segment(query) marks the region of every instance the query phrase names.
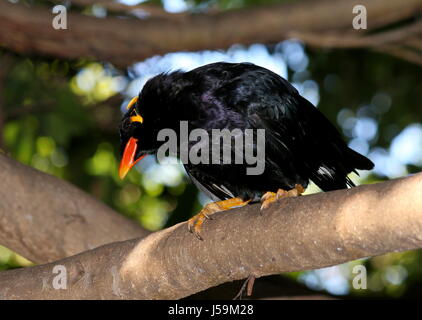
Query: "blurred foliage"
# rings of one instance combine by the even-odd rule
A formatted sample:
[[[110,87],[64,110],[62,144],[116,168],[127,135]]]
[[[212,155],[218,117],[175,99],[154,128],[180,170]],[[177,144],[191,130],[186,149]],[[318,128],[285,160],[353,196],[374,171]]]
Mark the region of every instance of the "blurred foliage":
[[[188,3],[194,8],[206,9],[213,8],[224,10],[239,8],[248,7],[252,7],[262,5],[267,5],[277,3],[282,3],[293,2],[296,0],[210,0],[206,1],[200,0],[189,0]]]
[[[132,170],[123,182],[118,178],[119,142],[117,128],[121,115],[121,107],[126,97],[120,94],[127,88],[130,77],[126,70],[116,70],[110,64],[83,60],[75,61],[19,56],[7,51],[0,51],[0,63],[3,75],[0,81],[0,117],[2,121],[0,145],[4,152],[21,162],[48,173],[69,181],[150,230],[156,230],[185,220],[199,210],[198,191],[186,178],[177,176],[172,183],[161,181],[151,165],[143,171]],[[289,79],[300,83],[312,78],[319,86],[319,108],[345,135],[348,140],[353,139],[353,135],[344,123],[357,117],[367,117],[375,120],[377,125],[376,135],[368,140],[370,147],[389,148],[392,140],[409,124],[422,122],[421,106],[422,96],[422,69],[405,61],[377,53],[360,50],[313,51],[307,49],[309,64],[306,71],[289,70]],[[408,297],[420,295],[422,278],[422,254],[419,250],[402,253],[395,253],[362,261],[368,270],[368,290],[356,290],[350,287],[350,295],[360,297]],[[227,9],[271,3],[281,1],[247,0],[188,0],[188,5],[192,10]],[[29,261],[0,246],[0,269],[32,265]],[[370,183],[388,178],[382,174],[365,176],[363,183]],[[358,261],[343,266],[350,281],[352,268]],[[420,171],[421,166],[409,164],[406,169],[408,173]],[[301,281],[307,273],[293,273],[288,275]],[[147,1],[162,6],[160,0]],[[270,52],[275,46],[268,46]],[[314,289],[324,290],[323,286]]]
[[[82,61],[72,63],[55,60],[51,61],[14,57],[12,63],[9,59],[9,71],[2,84],[3,98],[2,110],[5,123],[3,129],[4,151],[14,158],[39,170],[66,179],[92,194],[114,208],[130,217],[144,222],[145,227],[154,230],[162,227],[166,220],[164,212],[168,212],[170,207],[176,207],[178,193],[175,187],[165,187],[147,180],[136,170],[132,170],[125,181],[118,179],[117,171],[119,156],[119,139],[117,129],[121,116],[120,106],[123,99],[116,95],[119,86],[124,86],[124,78],[122,74],[102,64]],[[152,217],[162,216],[161,220]],[[183,182],[180,188],[185,189]],[[2,53],[10,57],[10,53]]]
[[[0,245],[0,272],[1,270],[32,266],[35,265],[30,261],[16,253]]]

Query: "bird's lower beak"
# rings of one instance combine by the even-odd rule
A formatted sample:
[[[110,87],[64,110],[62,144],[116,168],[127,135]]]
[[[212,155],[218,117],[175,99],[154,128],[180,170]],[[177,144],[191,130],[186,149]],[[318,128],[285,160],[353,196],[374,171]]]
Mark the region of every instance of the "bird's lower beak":
[[[139,141],[135,138],[131,137],[127,143],[120,163],[119,170],[119,176],[122,180],[134,165],[143,158],[146,156],[144,155],[142,156],[137,159],[135,159],[135,157],[137,149],[137,141]]]

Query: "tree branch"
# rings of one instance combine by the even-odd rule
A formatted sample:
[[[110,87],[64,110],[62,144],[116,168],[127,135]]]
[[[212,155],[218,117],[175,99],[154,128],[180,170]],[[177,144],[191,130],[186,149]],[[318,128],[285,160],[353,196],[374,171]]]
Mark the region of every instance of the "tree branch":
[[[292,37],[300,39],[309,45],[316,47],[335,48],[369,48],[375,51],[386,53],[422,66],[422,55],[421,44],[414,38],[422,36],[422,22],[418,21],[398,29],[386,31],[372,35],[368,35],[363,37],[354,33],[335,33],[325,34],[309,32],[291,32],[290,34]]]
[[[317,47],[334,48],[360,48],[364,47],[369,48],[375,48],[386,45],[399,44],[405,40],[418,36],[422,34],[422,21],[418,21],[397,29],[382,32],[372,35],[368,35],[364,37],[360,37],[354,33],[342,34],[338,33],[332,34],[323,34],[299,32],[292,32],[289,34],[293,37],[301,39],[310,45]]]
[[[124,217],[82,191],[66,182],[28,167],[0,154],[0,219],[0,244],[5,246],[15,251],[34,262],[43,263],[60,259],[94,248],[107,243],[145,236],[149,233],[132,221]]]
[[[27,54],[34,53],[70,59],[85,57],[92,57],[98,60],[108,61],[118,66],[126,66],[151,56],[168,52],[226,48],[235,43],[249,44],[254,43],[275,43],[287,38],[293,32],[304,33],[308,32],[321,33],[352,31],[353,8],[356,4],[356,0],[343,0],[333,1],[321,0],[302,1],[291,4],[283,4],[205,14],[179,15],[177,19],[153,16],[145,19],[109,17],[101,19],[70,12],[68,16],[68,30],[55,30],[52,26],[53,13],[45,8],[29,7],[19,4],[12,4],[3,0],[0,3],[0,42],[2,46],[14,51]],[[368,15],[368,32],[419,14],[422,9],[422,0],[407,0],[404,6],[402,0],[373,0],[365,2]],[[363,37],[367,32],[354,31]]]
[[[149,235],[145,238],[113,243],[50,264],[0,272],[0,294],[1,298],[44,299],[95,299],[100,298],[174,299],[181,298],[223,283],[244,278],[252,274],[258,277],[272,274],[325,267],[360,258],[422,247],[422,173],[410,177],[355,188],[286,199],[259,214],[259,205],[249,205],[245,207],[215,214],[215,219],[206,223],[203,229],[204,241],[200,241],[187,231],[186,222]],[[52,273],[53,267],[59,264],[66,267],[68,276],[67,290],[57,290],[52,287],[53,278],[58,275]]]

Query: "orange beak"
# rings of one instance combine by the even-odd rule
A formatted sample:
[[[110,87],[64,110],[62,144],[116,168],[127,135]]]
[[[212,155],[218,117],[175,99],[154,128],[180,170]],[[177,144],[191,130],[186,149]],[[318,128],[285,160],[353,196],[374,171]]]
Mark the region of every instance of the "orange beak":
[[[122,180],[134,165],[139,161],[145,157],[145,155],[142,156],[135,160],[135,158],[137,147],[137,141],[139,141],[135,138],[131,137],[127,143],[120,163],[119,170],[119,176]]]

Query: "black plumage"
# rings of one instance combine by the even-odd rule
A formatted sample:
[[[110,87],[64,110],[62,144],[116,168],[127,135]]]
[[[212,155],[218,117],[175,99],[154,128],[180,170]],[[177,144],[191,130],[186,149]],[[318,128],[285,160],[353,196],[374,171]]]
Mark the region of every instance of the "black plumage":
[[[260,175],[246,175],[245,164],[185,164],[186,171],[198,187],[212,198],[221,200],[236,197],[256,200],[268,191],[276,192],[279,188],[288,190],[299,184],[306,187],[310,179],[324,191],[339,189],[353,186],[353,182],[346,176],[357,169],[370,169],[374,166],[370,160],[349,148],[335,128],[318,109],[300,95],[290,83],[278,75],[264,68],[248,63],[214,63],[186,72],[178,71],[159,75],[149,80],[143,88],[136,103],[124,116],[120,128],[122,151],[130,137],[138,138],[135,159],[142,155],[155,153],[162,143],[156,140],[159,129],[170,128],[179,131],[179,123],[183,120],[188,121],[189,129],[202,128],[209,132],[213,129],[265,129],[265,171]],[[131,122],[130,118],[135,112],[143,116],[144,123]],[[195,143],[189,142],[189,149]]]

